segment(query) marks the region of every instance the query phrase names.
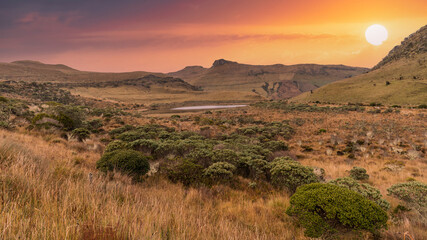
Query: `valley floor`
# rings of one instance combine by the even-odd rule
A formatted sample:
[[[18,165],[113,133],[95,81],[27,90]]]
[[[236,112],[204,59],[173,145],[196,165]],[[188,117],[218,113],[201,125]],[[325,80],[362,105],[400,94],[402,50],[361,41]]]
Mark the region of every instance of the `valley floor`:
[[[134,184],[128,177],[116,173],[106,176],[98,171],[95,166],[102,153],[101,137],[93,136],[84,143],[62,140],[56,131],[30,131],[20,128],[13,131],[0,130],[0,239],[305,239],[303,231],[285,212],[289,204],[289,194],[259,183],[259,187],[251,188],[249,180],[241,178],[237,186],[216,185],[212,187],[188,188],[172,183],[160,176],[153,175],[141,183]],[[289,150],[279,154],[293,157],[305,165],[321,167],[326,171],[325,179],[329,180],[348,175],[348,171],[354,166],[366,168],[370,176],[369,183],[378,188],[394,209],[400,201],[388,196],[386,189],[392,185],[413,178],[421,182],[427,183],[427,160],[421,150],[427,148],[426,110],[403,109],[399,112],[387,113],[348,112],[344,113],[294,111],[290,112],[252,107],[235,109],[189,114],[189,118],[199,117],[199,121],[176,121],[167,116],[136,119],[122,118],[123,123],[143,124],[151,122],[197,132],[204,126],[209,125],[213,134],[230,131],[239,126],[211,123],[203,124],[204,119],[236,119],[239,115],[269,122],[287,120],[297,133],[288,141]],[[402,216],[390,217],[388,228],[381,234],[387,239],[403,239],[403,233],[408,232],[416,239],[427,239],[427,222],[415,214],[409,213]],[[336,154],[350,141],[360,143],[352,156]],[[366,239],[368,235],[358,237]]]

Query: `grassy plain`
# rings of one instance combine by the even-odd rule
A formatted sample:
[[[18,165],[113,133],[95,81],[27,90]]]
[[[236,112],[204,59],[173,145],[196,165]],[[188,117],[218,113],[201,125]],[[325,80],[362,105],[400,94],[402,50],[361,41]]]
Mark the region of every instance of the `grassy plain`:
[[[249,180],[238,177],[238,186],[216,185],[212,187],[186,188],[179,184],[173,184],[161,176],[152,175],[142,183],[133,183],[129,178],[118,173],[106,176],[96,170],[95,164],[102,154],[105,134],[94,134],[83,143],[60,138],[60,131],[52,130],[29,131],[24,128],[18,128],[13,131],[0,130],[0,239],[225,239],[304,239],[303,232],[284,211],[289,205],[289,194],[260,183],[254,188],[249,187]],[[290,150],[275,154],[291,156],[305,165],[325,168],[327,181],[348,175],[348,171],[354,166],[365,167],[370,175],[369,183],[378,189],[392,205],[389,216],[400,201],[387,195],[386,189],[393,184],[407,181],[409,177],[427,183],[427,162],[424,154],[416,155],[414,151],[427,148],[426,110],[406,109],[390,113],[367,113],[376,108],[369,108],[363,112],[332,113],[326,112],[283,111],[253,107],[240,109],[219,110],[206,113],[183,114],[188,121],[179,121],[167,115],[158,116],[144,115],[138,118],[127,116],[105,123],[106,130],[128,123],[137,125],[155,123],[173,127],[179,130],[200,131],[201,127],[210,126],[213,135],[231,132],[241,124],[228,124],[227,120],[237,119],[241,115],[268,122],[287,120],[295,130],[295,135],[287,142]],[[383,232],[384,239],[403,239],[403,233],[407,232],[416,239],[427,239],[427,223],[424,219],[412,212],[390,218],[388,229]],[[365,142],[358,145],[353,159],[345,155],[337,155],[337,151],[345,148],[347,142]],[[205,119],[223,119],[226,123],[214,124],[195,123],[194,118]],[[368,235],[356,236],[350,234],[343,239],[368,239]]]
[[[70,92],[75,95],[79,95],[85,97],[127,103],[136,103],[148,105],[155,104],[178,104],[189,103],[193,104],[214,103],[232,103],[239,102],[247,103],[262,100],[262,97],[252,92],[246,91],[185,91],[178,89],[167,89],[159,87],[158,88],[154,87],[149,90],[126,86],[121,87],[99,88],[76,88],[70,89]]]

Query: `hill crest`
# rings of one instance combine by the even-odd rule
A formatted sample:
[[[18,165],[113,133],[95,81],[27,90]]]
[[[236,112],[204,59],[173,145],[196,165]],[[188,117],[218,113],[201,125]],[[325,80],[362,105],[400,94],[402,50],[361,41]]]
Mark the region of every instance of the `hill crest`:
[[[387,56],[373,68],[373,70],[365,74],[329,84],[313,91],[313,93],[304,93],[292,99],[292,101],[301,102],[348,103],[377,103],[402,105],[400,104],[411,105],[423,104],[427,103],[427,26],[425,26],[403,40],[401,44],[393,48]]]
[[[410,58],[415,56],[419,54],[427,53],[427,25],[425,25],[416,32],[410,35],[403,40],[400,45],[395,46],[388,54],[388,55],[381,60],[377,65],[372,68],[372,70],[378,69],[385,65],[400,59],[405,58]]]

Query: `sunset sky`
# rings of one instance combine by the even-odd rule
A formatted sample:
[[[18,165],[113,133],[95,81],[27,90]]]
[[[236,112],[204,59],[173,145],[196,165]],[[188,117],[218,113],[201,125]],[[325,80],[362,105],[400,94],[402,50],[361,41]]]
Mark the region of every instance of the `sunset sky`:
[[[337,64],[371,67],[384,57],[390,50],[407,36],[421,27],[427,24],[427,0],[362,0],[354,1],[332,0],[147,0],[21,0],[5,1],[1,0],[0,5],[0,63],[26,59],[36,60],[48,63],[61,63],[82,70],[118,72],[139,70],[161,72],[175,71],[189,65],[199,65],[210,67],[213,61],[220,58],[251,64],[289,64],[304,63]],[[387,28],[389,35],[388,40],[379,46],[370,45],[365,39],[364,32],[371,24],[381,24]]]

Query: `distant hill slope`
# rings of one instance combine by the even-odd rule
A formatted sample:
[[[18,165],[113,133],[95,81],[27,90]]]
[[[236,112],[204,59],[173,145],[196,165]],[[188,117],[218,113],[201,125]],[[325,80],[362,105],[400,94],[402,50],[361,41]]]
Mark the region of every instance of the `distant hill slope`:
[[[139,71],[135,72],[115,73],[106,73],[94,72],[80,71],[61,64],[53,65],[55,64],[46,64],[39,62],[26,60],[28,61],[18,61],[10,63],[0,63],[0,80],[5,80],[37,82],[96,82],[115,81],[129,79],[137,79],[152,74],[165,77],[165,75],[160,73],[154,73]]]
[[[253,91],[265,96],[271,97],[273,95],[287,97],[292,96],[297,92],[303,92],[304,88],[298,89],[293,89],[293,94],[285,94],[285,90],[289,87],[289,81],[298,83],[293,86],[306,86],[308,83],[316,88],[335,81],[365,73],[369,69],[339,65],[328,65],[306,64],[292,65],[288,66],[279,64],[273,65],[247,65],[221,59],[215,61],[211,68],[205,68],[198,66],[187,67],[177,72],[168,73],[168,75],[180,78],[194,85],[201,86],[207,90],[218,91],[222,90],[249,91]],[[278,86],[278,88],[274,88],[273,92],[267,91],[262,87],[266,84]],[[284,88],[280,89],[281,85]]]
[[[80,71],[61,64],[54,65],[33,61],[17,61],[10,63],[0,63],[0,81],[5,82],[34,82],[53,83],[56,87],[67,88],[110,88],[127,86],[128,87],[136,87],[146,92],[156,92],[165,90],[172,92],[200,91],[201,89],[186,82],[181,79],[171,77],[160,73],[138,72],[112,73],[104,73]]]
[[[294,98],[293,101],[304,102],[316,101],[338,103],[357,102],[366,103],[375,102],[387,104],[427,104],[427,26],[423,26],[420,30],[406,38],[400,45],[395,47],[373,70],[368,73],[348,79],[330,84],[315,90],[313,94],[305,93]]]

